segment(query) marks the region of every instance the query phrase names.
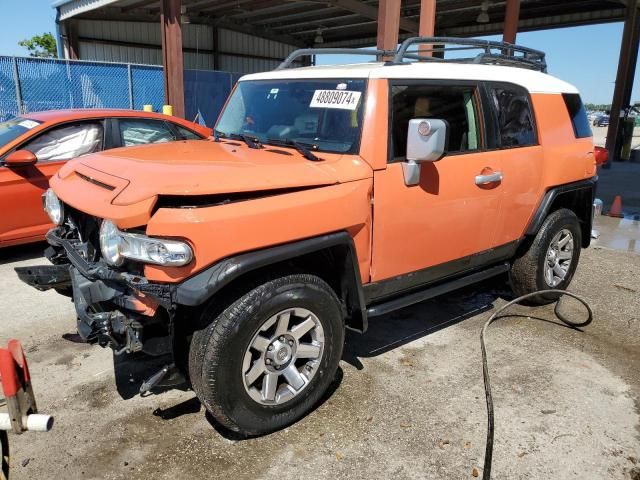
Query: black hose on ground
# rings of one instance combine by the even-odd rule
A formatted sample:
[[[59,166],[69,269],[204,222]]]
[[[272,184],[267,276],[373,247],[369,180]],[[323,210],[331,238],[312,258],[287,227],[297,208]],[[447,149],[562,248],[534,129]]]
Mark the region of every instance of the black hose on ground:
[[[555,315],[564,323],[572,328],[584,327],[592,322],[593,318],[592,310],[587,302],[577,295],[567,291],[554,289],[549,289],[523,295],[513,300],[496,310],[483,327],[480,336],[481,349],[482,353],[483,373],[487,410],[488,425],[483,472],[483,480],[490,480],[491,474],[492,458],[494,438],[494,410],[490,382],[485,341],[486,332],[490,324],[499,318],[499,314],[503,312],[508,308],[523,301],[542,294],[557,294],[558,296],[554,310]],[[559,310],[559,300],[565,295],[574,298],[586,308],[588,315],[587,319],[580,323],[571,321],[562,314]]]

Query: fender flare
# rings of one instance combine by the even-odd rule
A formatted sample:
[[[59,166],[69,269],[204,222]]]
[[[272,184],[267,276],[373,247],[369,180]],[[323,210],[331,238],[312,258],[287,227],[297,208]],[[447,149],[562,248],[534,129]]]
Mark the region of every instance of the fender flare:
[[[589,232],[589,235],[583,235],[583,248],[589,247],[590,241],[590,233],[592,225],[592,205],[595,198],[595,189],[597,181],[597,177],[550,188],[545,194],[533,215],[525,231],[525,236],[535,236],[548,215],[553,204],[561,195],[572,194],[585,193],[590,202],[588,206],[584,206],[589,213],[586,218],[578,218],[583,225],[583,231]]]
[[[358,262],[352,237],[346,231],[341,231],[290,243],[244,253],[225,258],[179,284],[175,291],[175,300],[178,305],[193,306],[201,305],[228,284],[255,270],[306,255],[326,250],[342,251],[343,256],[340,274],[343,292],[336,292],[346,303],[351,315],[349,326],[356,330],[364,332],[367,328],[367,313]]]

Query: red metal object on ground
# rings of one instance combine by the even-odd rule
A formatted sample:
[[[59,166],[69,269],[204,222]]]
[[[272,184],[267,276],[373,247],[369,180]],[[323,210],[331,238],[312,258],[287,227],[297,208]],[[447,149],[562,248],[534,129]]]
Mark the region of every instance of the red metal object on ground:
[[[5,399],[0,398],[0,407],[6,401],[8,413],[0,412],[0,480],[9,479],[10,455],[7,431],[11,429],[12,433],[20,434],[28,430],[35,431],[49,431],[53,424],[53,417],[38,414],[28,366],[22,346],[18,340],[13,339],[8,342],[7,348],[0,348],[0,383]]]
[[[21,433],[27,429],[27,416],[38,413],[35,398],[33,392],[28,366],[21,344],[18,340],[13,339],[8,342],[7,348],[0,348],[0,379],[3,393],[6,399],[10,421],[11,429],[14,433]]]
[[[8,345],[6,349],[0,349],[0,379],[2,383],[2,387],[5,397],[11,397],[16,396],[21,385],[30,384],[30,377],[28,368],[22,347],[18,340],[13,339],[9,341]]]

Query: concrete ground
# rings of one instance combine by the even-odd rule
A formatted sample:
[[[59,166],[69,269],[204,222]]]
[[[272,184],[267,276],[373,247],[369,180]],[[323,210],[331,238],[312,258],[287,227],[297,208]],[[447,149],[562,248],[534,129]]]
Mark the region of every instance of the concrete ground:
[[[510,298],[502,280],[458,292],[373,320],[367,335],[348,334],[344,357],[332,391],[318,408],[295,425],[271,435],[242,441],[216,429],[190,391],[175,391],[143,398],[120,399],[114,386],[113,361],[111,351],[65,340],[61,336],[74,330],[74,313],[70,301],[52,292],[40,293],[21,284],[12,272],[13,266],[38,264],[42,245],[0,250],[0,303],[3,315],[0,330],[0,344],[12,337],[20,338],[26,346],[40,411],[56,415],[54,431],[11,436],[13,479],[91,478],[124,479],[226,478],[231,479],[284,479],[471,478],[482,472],[486,419],[479,340],[479,331],[494,309]],[[640,254],[597,246],[585,250],[571,289],[589,300],[595,313],[594,323],[580,332],[559,325],[550,308],[516,308],[517,315],[491,325],[488,336],[488,348],[496,414],[496,439],[493,470],[495,479],[640,479]],[[601,230],[615,228],[610,219],[600,219]],[[575,307],[564,305],[575,315]]]

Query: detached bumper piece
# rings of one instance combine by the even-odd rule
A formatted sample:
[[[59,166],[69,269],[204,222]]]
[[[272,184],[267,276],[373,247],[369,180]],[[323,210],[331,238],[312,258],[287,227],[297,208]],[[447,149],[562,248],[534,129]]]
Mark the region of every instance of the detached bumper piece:
[[[38,290],[45,291],[50,289],[63,290],[68,290],[71,286],[70,265],[65,265],[34,266],[30,267],[18,267],[14,268],[20,280]]]

